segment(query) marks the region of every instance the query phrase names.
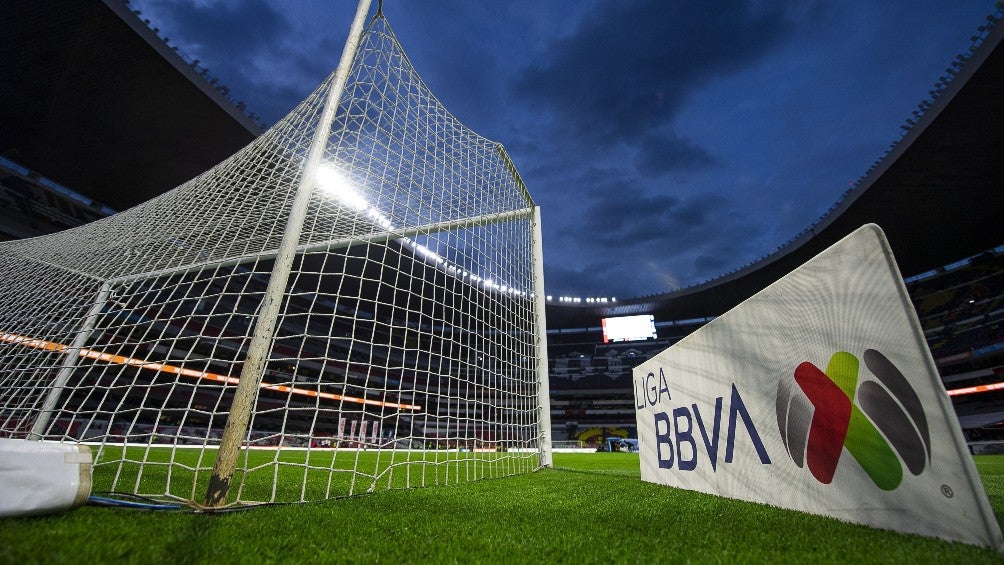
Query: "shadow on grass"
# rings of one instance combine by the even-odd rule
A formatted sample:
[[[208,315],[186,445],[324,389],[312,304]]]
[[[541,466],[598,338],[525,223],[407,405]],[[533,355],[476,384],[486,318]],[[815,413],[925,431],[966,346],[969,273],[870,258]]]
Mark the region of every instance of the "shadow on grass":
[[[622,469],[581,469],[555,466],[551,468],[553,471],[565,473],[596,476],[613,477],[640,479],[638,471]]]

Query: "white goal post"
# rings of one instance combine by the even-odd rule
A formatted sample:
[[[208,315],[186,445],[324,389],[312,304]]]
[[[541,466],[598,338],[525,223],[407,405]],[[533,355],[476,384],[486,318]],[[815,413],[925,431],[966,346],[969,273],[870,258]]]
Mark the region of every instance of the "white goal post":
[[[518,474],[551,464],[540,213],[503,147],[464,126],[442,106],[412,67],[381,11],[368,17],[369,0],[361,0],[339,68],[292,112],[255,141],[209,171],[144,204],[89,225],[34,239],[0,243],[0,437],[93,444],[95,491],[128,492],[209,508],[267,502],[293,502]]]

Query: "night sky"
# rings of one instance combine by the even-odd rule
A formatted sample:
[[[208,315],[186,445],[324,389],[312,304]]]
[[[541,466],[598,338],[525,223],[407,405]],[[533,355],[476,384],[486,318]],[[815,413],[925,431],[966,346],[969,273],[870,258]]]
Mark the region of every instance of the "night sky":
[[[901,126],[958,54],[962,53],[994,7],[994,0],[851,1],[549,0],[385,0],[384,12],[413,64],[436,95],[457,118],[482,135],[504,144],[537,203],[542,206],[546,287],[550,295],[625,298],[668,291],[722,275],[770,252],[818,219],[902,133]],[[355,1],[173,0],[132,0],[130,5],[189,57],[196,59],[269,124],[278,121],[336,68],[355,7]]]

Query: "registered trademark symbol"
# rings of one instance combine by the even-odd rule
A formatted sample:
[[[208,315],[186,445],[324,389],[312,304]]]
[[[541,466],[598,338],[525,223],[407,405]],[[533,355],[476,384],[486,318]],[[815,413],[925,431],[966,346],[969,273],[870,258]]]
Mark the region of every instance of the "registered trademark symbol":
[[[947,498],[951,498],[954,496],[954,492],[952,488],[948,485],[947,484],[943,484],[942,486],[941,484],[941,493]]]

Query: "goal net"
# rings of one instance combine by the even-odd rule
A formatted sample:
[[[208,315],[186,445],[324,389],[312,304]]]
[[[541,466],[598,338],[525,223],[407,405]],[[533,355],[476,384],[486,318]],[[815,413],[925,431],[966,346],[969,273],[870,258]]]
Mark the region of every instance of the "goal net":
[[[284,119],[226,161],[177,188],[118,215],[60,233],[0,245],[0,437],[93,443],[95,455],[94,490],[137,494],[210,506],[313,500],[384,489],[449,484],[531,471],[550,462],[539,214],[503,147],[462,126],[436,99],[413,68],[381,13],[368,23],[341,67]],[[240,416],[241,389],[249,392],[247,414]],[[232,454],[222,444],[228,434],[238,439]]]

